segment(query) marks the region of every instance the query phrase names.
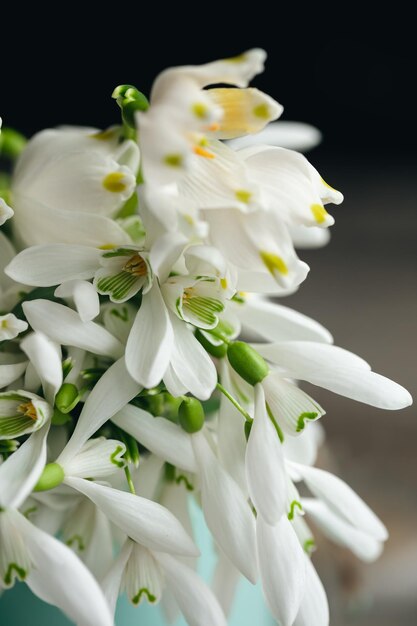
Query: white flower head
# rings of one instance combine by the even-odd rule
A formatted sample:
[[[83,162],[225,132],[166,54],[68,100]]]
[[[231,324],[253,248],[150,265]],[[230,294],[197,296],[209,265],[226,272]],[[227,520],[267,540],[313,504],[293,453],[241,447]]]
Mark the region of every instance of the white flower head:
[[[25,391],[9,391],[0,393],[0,439],[9,439],[34,432],[40,429],[51,418],[51,408],[45,400],[35,394]]]
[[[211,159],[215,158],[210,146],[210,138],[228,138],[259,131],[270,121],[279,117],[283,108],[270,97],[256,89],[246,89],[248,82],[262,70],[266,55],[263,50],[253,49],[239,56],[198,66],[177,67],[166,70],[155,80],[151,95],[151,105],[147,112],[138,114],[145,180],[153,184],[165,184],[177,180],[187,171],[196,159]],[[203,90],[204,87],[218,83],[233,84],[242,89],[223,88]]]
[[[0,315],[0,341],[15,339],[20,333],[24,332],[28,329],[28,325],[26,321],[21,320],[11,313],[4,315]]]

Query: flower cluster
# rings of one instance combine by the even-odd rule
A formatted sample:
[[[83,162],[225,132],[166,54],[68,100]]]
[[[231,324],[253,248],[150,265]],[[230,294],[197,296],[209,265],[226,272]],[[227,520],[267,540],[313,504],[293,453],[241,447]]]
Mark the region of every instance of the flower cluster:
[[[0,329],[0,588],[10,588],[16,580],[25,581],[36,595],[60,608],[80,626],[111,626],[118,594],[125,592],[133,603],[157,603],[169,589],[169,606],[182,612],[190,626],[224,626],[238,572],[254,583],[260,579],[268,607],[282,626],[327,626],[329,618],[326,596],[310,558],[315,545],[308,519],[333,540],[368,562],[378,556],[388,533],[379,519],[342,480],[314,466],[323,431],[316,422],[326,411],[297,385],[302,380],[356,400],[386,409],[401,409],[412,402],[407,390],[374,372],[363,359],[334,345],[327,329],[303,315],[266,298],[294,292],[306,277],[309,269],[294,249],[324,245],[333,219],[324,206],[342,202],[342,194],[329,186],[304,156],[288,147],[310,142],[312,129],[271,123],[283,112],[279,103],[247,83],[264,68],[265,52],[256,48],[239,56],[202,65],[168,69],[156,78],[149,101],[134,87],[125,84],[114,91],[124,122],[107,130],[67,127],[40,132],[25,145],[18,135],[4,128],[0,144],[6,156],[21,152],[9,181],[3,176],[0,195]],[[212,588],[198,577],[195,567],[197,552],[187,505],[192,497],[201,506],[218,553],[218,568]],[[299,482],[309,489],[310,497],[299,496]]]

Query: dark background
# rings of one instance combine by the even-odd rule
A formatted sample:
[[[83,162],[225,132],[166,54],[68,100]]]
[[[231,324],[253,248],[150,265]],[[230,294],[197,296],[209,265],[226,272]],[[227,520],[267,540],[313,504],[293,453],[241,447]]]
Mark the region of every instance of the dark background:
[[[330,210],[336,219],[331,243],[326,249],[299,253],[312,266],[310,275],[298,293],[284,302],[322,321],[334,334],[336,343],[363,355],[378,371],[398,381],[416,394],[417,242],[416,71],[413,20],[398,3],[365,19],[359,6],[338,4],[324,14],[314,5],[308,12],[298,5],[288,14],[280,7],[256,3],[245,9],[238,5],[205,5],[140,7],[120,3],[109,13],[97,12],[97,18],[89,22],[76,6],[55,8],[55,28],[42,26],[42,16],[2,17],[2,50],[0,93],[0,114],[5,125],[15,126],[29,135],[43,127],[66,123],[103,127],[119,121],[118,108],[110,96],[117,83],[132,83],[147,94],[154,77],[165,66],[203,62],[237,54],[252,46],[265,47],[270,54],[265,73],[253,83],[271,94],[286,107],[282,119],[310,122],[323,132],[324,142],[308,155],[325,179],[345,193],[345,204]],[[417,622],[417,510],[416,413],[414,407],[399,413],[383,412],[313,388],[309,390],[328,412],[323,422],[329,437],[321,461],[348,481],[374,508],[387,524],[392,537],[382,558],[375,565],[363,566],[345,552],[324,546],[315,559],[329,591],[333,626],[414,626]],[[228,21],[223,14],[232,7],[235,16]]]

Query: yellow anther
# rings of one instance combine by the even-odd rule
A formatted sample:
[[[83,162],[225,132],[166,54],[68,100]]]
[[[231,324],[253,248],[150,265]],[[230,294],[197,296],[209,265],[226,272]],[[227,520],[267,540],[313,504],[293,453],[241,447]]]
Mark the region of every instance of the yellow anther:
[[[193,149],[194,153],[199,156],[210,159],[214,159],[215,155],[211,152],[199,145],[195,145]]]
[[[223,277],[223,278],[220,279],[220,284],[223,289],[227,289],[228,284],[227,279]]]
[[[148,271],[146,263],[142,257],[138,253],[129,259],[123,268],[124,271],[132,274],[139,277],[146,276]]]
[[[26,416],[35,421],[37,420],[37,415],[36,410],[32,402],[30,400],[29,402],[20,404],[17,408],[17,410],[25,416]]]

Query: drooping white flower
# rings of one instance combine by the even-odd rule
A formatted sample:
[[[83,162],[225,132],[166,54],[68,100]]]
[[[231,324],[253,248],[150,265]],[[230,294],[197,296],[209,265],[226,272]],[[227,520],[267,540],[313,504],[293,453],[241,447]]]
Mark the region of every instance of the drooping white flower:
[[[192,442],[193,448],[198,467],[198,471],[201,483],[201,493],[203,510],[207,524],[218,544],[236,567],[252,582],[256,582],[258,568],[255,545],[255,519],[245,496],[232,478],[221,466],[202,431],[190,435]]]
[[[4,315],[0,315],[0,341],[8,340],[16,338],[19,334],[27,330],[28,326],[27,322],[21,320],[11,313]]]
[[[339,347],[303,341],[285,341],[268,344],[260,344],[256,346],[262,356],[277,365],[285,376],[309,382],[339,394],[383,409],[394,410],[404,408],[412,403],[412,399],[408,391],[396,383],[372,371],[370,367],[363,359],[352,353]]]
[[[96,129],[67,128],[41,131],[29,142],[18,161],[12,180],[12,195],[15,212],[14,227],[17,238],[26,245],[63,242],[86,243],[94,242],[98,245],[113,244],[123,244],[129,240],[120,226],[110,219],[134,192],[139,161],[138,146],[132,141],[119,142],[119,132],[118,128],[102,133]]]
[[[245,88],[253,76],[262,71],[266,55],[263,50],[253,49],[235,58],[217,61],[203,65],[171,68],[162,72],[153,85],[149,111],[137,114],[145,180],[153,185],[166,184],[176,180],[199,159],[212,159],[212,153],[207,143],[210,138],[228,138],[258,131],[282,113],[282,107],[270,97],[255,89],[233,89],[227,88],[203,90],[205,86],[221,83],[226,83]]]
[[[173,595],[189,626],[226,626],[226,620],[214,595],[211,591],[192,569],[176,558],[162,552],[153,552],[128,538],[118,558],[104,579],[103,586],[111,607],[115,608],[117,597],[120,590],[125,590],[129,599],[134,605],[138,605],[145,601],[151,604],[157,604],[161,598],[163,589],[166,585],[168,589]]]
[[[98,622],[104,626],[113,626],[113,620],[106,601],[98,584],[91,574],[71,550],[53,537],[31,524],[18,510],[37,482],[46,462],[46,437],[49,427],[45,427],[30,436],[24,444],[0,466],[0,574],[3,586],[9,587],[13,585],[16,579],[25,581],[34,593],[47,602],[58,607],[80,626],[92,626]]]

